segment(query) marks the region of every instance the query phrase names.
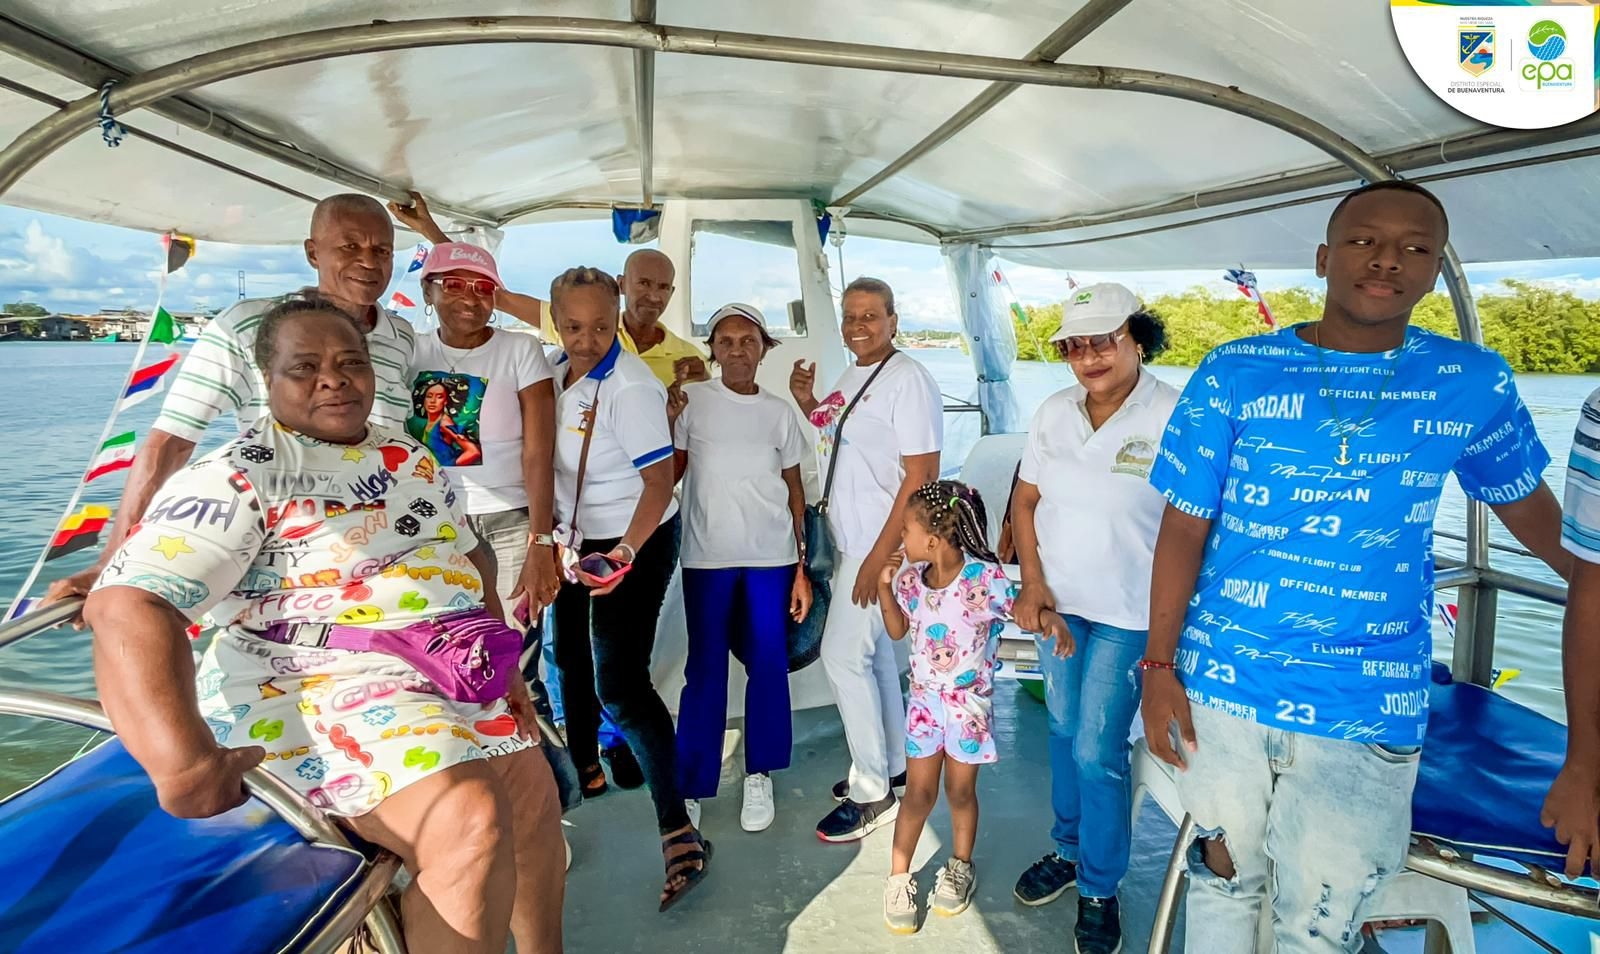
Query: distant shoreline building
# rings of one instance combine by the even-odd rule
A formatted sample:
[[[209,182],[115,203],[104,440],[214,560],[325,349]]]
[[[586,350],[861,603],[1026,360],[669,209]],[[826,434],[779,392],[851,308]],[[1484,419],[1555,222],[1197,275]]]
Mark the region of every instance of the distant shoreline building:
[[[5,314],[0,314],[0,342],[33,340],[46,341],[107,341],[136,342],[142,340],[150,318],[149,313],[138,309],[125,308],[121,309],[104,309],[92,315],[52,314],[37,317]],[[180,338],[198,333],[214,316],[215,312],[186,312],[169,312],[177,324]]]

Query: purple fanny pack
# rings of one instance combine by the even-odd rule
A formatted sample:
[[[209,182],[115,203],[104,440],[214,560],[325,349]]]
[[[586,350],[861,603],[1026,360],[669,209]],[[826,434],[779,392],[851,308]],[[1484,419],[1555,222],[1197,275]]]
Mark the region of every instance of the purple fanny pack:
[[[523,638],[503,621],[481,607],[425,619],[397,629],[377,629],[349,625],[282,622],[272,624],[260,637],[276,643],[301,647],[380,652],[403,660],[434,684],[442,695],[459,702],[488,703],[506,697],[511,674],[517,672]]]

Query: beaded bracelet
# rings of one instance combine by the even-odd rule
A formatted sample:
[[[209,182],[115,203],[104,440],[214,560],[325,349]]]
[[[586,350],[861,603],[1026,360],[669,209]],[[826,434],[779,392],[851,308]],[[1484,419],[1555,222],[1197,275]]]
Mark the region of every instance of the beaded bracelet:
[[[1136,664],[1136,668],[1142,671],[1159,670],[1163,670],[1175,672],[1177,667],[1173,662],[1164,661],[1146,658],[1141,660]]]

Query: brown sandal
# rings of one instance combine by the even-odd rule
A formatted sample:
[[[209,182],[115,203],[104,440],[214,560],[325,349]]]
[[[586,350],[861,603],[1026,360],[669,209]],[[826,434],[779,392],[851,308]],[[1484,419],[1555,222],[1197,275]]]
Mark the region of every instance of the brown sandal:
[[[592,765],[579,768],[578,772],[581,792],[585,799],[598,797],[605,794],[609,789],[607,778],[602,767],[597,763]]]
[[[665,912],[706,877],[713,852],[713,844],[692,827],[687,830],[663,839],[663,852],[666,864],[666,880],[663,890],[665,896],[660,903],[659,912]],[[675,889],[671,886],[673,878],[683,878],[683,883]],[[676,846],[695,846],[673,854],[672,849]]]

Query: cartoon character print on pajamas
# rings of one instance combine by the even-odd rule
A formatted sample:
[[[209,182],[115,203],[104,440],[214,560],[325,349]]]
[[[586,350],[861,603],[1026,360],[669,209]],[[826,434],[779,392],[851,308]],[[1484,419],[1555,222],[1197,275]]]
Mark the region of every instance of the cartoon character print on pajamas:
[[[927,564],[909,564],[896,575],[895,598],[909,620],[908,635],[911,641],[911,691],[908,705],[906,744],[909,757],[928,757],[944,751],[957,760],[974,763],[993,762],[996,758],[991,729],[994,656],[1004,621],[1010,617],[1017,588],[996,565],[970,559],[948,587],[929,587],[924,577]]]

